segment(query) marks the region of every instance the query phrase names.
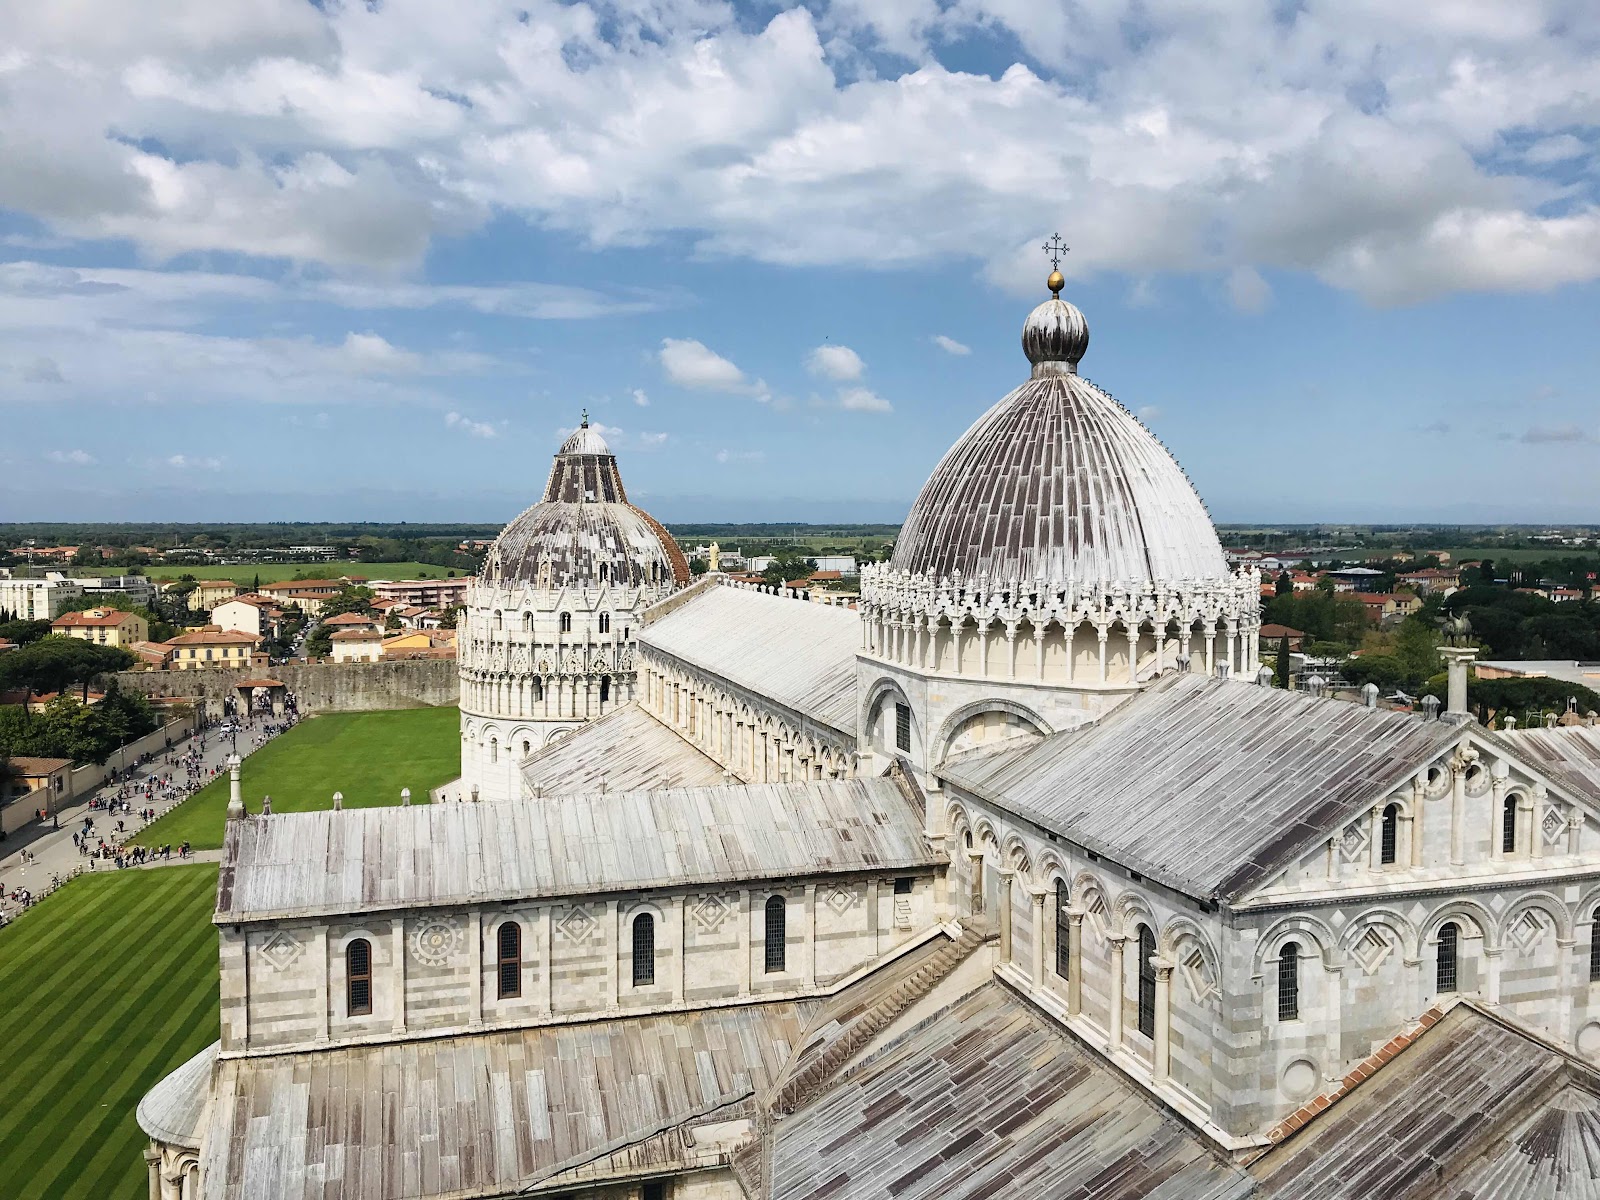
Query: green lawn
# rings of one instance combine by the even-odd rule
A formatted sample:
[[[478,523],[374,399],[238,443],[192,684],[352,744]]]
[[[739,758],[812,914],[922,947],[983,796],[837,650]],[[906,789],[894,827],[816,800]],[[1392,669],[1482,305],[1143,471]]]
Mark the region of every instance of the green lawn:
[[[337,578],[348,575],[360,575],[372,579],[446,578],[453,572],[458,577],[471,572],[462,568],[451,568],[413,562],[377,563],[336,561],[324,563],[243,564],[230,566],[151,566],[143,569],[151,578],[157,580],[177,579],[186,573],[200,579],[227,579],[248,587],[257,575],[263,584],[289,580],[299,573],[320,578]],[[116,573],[126,568],[103,568],[100,573]]]
[[[455,707],[329,714],[309,718],[243,760],[242,789],[250,811],[259,811],[263,795],[271,795],[274,813],[330,808],[333,792],[342,791],[346,806],[360,807],[399,803],[401,788],[410,786],[414,803],[426,803],[429,790],[459,776],[459,712]],[[202,791],[142,831],[134,841],[145,844],[190,842],[196,850],[221,847],[229,784],[225,775],[211,782]]]
[[[210,919],[215,900],[217,867],[201,865],[108,873],[74,881],[0,933],[0,1190],[10,1200],[79,1197],[143,1198],[148,1186],[142,1151],[147,1141],[134,1120],[137,1103],[156,1082],[219,1036],[217,941]]]

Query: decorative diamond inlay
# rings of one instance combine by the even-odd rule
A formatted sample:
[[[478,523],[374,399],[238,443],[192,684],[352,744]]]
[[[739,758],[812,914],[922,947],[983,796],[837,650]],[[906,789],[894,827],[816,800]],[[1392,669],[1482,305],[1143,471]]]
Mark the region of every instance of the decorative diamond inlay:
[[[1547,930],[1546,924],[1536,912],[1529,910],[1521,915],[1513,924],[1509,932],[1509,936],[1523,954],[1527,954],[1534,950],[1543,938]]]
[[[573,906],[557,924],[558,931],[568,940],[576,944],[586,943],[598,927],[598,921],[582,906]]]
[[[1217,987],[1203,956],[1198,950],[1192,950],[1182,963],[1182,973],[1192,995],[1197,1002],[1204,1002],[1217,992]]]
[[[860,898],[854,889],[840,886],[832,888],[824,901],[836,915],[842,915],[858,905]]]
[[[298,959],[304,948],[303,944],[289,933],[279,930],[261,948],[262,957],[275,971],[282,971],[293,965]]]
[[[1358,941],[1353,950],[1353,955],[1368,975],[1373,974],[1382,964],[1392,949],[1391,941],[1376,927],[1369,927]]]
[[[1545,838],[1547,842],[1553,844],[1559,841],[1565,831],[1567,823],[1566,814],[1556,806],[1552,805],[1546,808],[1542,823]]]
[[[732,913],[733,907],[722,894],[712,893],[699,898],[690,908],[690,916],[702,930],[709,933],[717,931]]]
[[[1340,845],[1341,853],[1346,861],[1353,862],[1365,856],[1368,838],[1360,822],[1352,824],[1346,828],[1342,836]]]

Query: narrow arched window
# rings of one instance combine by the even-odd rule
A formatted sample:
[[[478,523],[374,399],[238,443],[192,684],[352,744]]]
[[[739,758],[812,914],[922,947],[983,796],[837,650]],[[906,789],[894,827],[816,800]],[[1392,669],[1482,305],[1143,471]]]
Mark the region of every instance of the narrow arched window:
[[[1290,942],[1281,947],[1278,964],[1278,1020],[1283,1021],[1297,1020],[1299,1016],[1299,966],[1300,948],[1296,942]]]
[[[601,703],[604,704],[610,700],[611,681],[609,676],[602,676],[600,683],[599,698]]]
[[[544,697],[544,690],[541,678],[535,677],[533,681],[533,696],[536,701],[542,701]]]
[[[503,613],[499,610],[495,610],[493,614],[493,630],[498,631],[503,630]]]
[[[1517,812],[1518,798],[1513,795],[1505,798],[1502,816],[1502,852],[1507,853],[1515,853],[1517,846]]]
[[[1055,923],[1056,948],[1055,953],[1055,971],[1058,976],[1065,978],[1069,975],[1071,946],[1070,933],[1070,918],[1068,913],[1069,895],[1065,881],[1057,880],[1055,884],[1055,902],[1056,906]]]
[[[1589,973],[1591,981],[1600,980],[1600,907],[1592,913],[1589,955]]]
[[[1380,856],[1382,864],[1387,865],[1396,863],[1399,806],[1391,803],[1384,808],[1381,819]]]
[[[765,931],[764,964],[766,973],[778,973],[786,970],[786,905],[783,897],[773,896],[765,904]]]
[[[1454,922],[1447,922],[1439,929],[1438,938],[1436,969],[1436,991],[1441,994],[1452,993],[1457,990],[1458,964],[1458,944],[1459,928]]]
[[[498,928],[497,939],[498,997],[502,999],[521,997],[521,927],[516,921],[506,921]]]
[[[1143,1035],[1153,1038],[1155,1030],[1156,988],[1156,975],[1154,962],[1155,944],[1153,933],[1148,925],[1140,925],[1138,932],[1138,1028]]]
[[[599,616],[599,632],[603,634],[609,633],[611,629],[611,618],[609,613],[601,613]]]
[[[533,628],[533,612],[524,612],[522,618],[522,630],[525,632],[531,632]]]
[[[560,632],[570,632],[572,628],[572,617],[570,612],[564,612],[560,614]]]
[[[356,939],[349,943],[346,949],[347,1001],[347,1016],[371,1015],[372,1010],[371,969],[371,945],[366,939]]]
[[[603,563],[599,565],[598,572],[599,581],[604,584],[609,581],[609,565]]]
[[[490,764],[497,763],[498,759],[498,742],[497,738],[490,738]]]
[[[634,987],[651,986],[655,983],[655,941],[654,918],[650,913],[642,913],[635,917],[632,929],[632,979]]]

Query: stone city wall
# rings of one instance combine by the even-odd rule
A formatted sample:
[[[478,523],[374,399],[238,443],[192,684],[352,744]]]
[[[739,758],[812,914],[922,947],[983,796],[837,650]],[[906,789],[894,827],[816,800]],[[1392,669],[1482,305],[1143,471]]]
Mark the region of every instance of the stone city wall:
[[[150,696],[170,697],[192,702],[212,717],[222,716],[224,699],[236,695],[239,682],[266,677],[280,681],[296,696],[300,714],[346,711],[380,710],[457,705],[459,693],[457,663],[452,659],[405,659],[370,663],[330,663],[286,664],[246,670],[221,669],[127,672],[116,675],[120,687]]]

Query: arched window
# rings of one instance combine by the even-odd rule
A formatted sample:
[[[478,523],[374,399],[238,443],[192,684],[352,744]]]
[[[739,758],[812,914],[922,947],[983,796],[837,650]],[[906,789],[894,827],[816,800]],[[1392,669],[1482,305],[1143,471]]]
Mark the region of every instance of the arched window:
[[[347,1003],[347,1016],[371,1015],[372,1010],[371,969],[371,945],[366,939],[355,939],[346,947]]]
[[[1155,1030],[1155,1008],[1156,974],[1153,960],[1155,953],[1155,939],[1149,926],[1140,924],[1138,932],[1138,1028],[1145,1036],[1153,1038]]]
[[[534,619],[532,611],[525,611],[522,615],[522,628],[523,632],[531,632],[533,628],[533,621]]]
[[[599,565],[598,572],[599,581],[604,584],[609,581],[609,565],[603,563]]]
[[[1589,955],[1589,975],[1591,981],[1600,980],[1600,907],[1592,913]]]
[[[531,753],[531,743],[528,739],[524,739],[522,746],[522,753],[525,758]]]
[[[1391,803],[1384,808],[1381,820],[1381,864],[1388,865],[1396,862],[1397,840],[1397,831],[1399,812],[1399,805]]]
[[[1069,893],[1065,881],[1057,880],[1055,884],[1055,902],[1056,906],[1055,923],[1056,946],[1055,957],[1055,973],[1062,978],[1068,977],[1070,968],[1070,918],[1068,914]]]
[[[499,927],[497,935],[498,993],[499,999],[516,998],[521,996],[521,936],[520,925],[514,921],[506,921]]]
[[[499,610],[495,610],[493,614],[493,629],[500,632],[503,628],[503,613]]]
[[[572,630],[572,618],[570,612],[562,612],[560,615],[560,631],[564,633]]]
[[[491,737],[490,742],[490,761],[492,764],[498,761],[498,739]]]
[[[766,973],[778,973],[786,970],[786,904],[781,896],[771,896],[765,904],[765,931],[764,964]]]
[[[655,946],[654,917],[648,913],[642,913],[635,917],[632,928],[632,979],[634,987],[651,986],[655,983]]]
[[[1505,798],[1502,816],[1502,851],[1507,854],[1516,852],[1517,834],[1517,812],[1518,798],[1513,795]]]
[[[1441,994],[1452,993],[1457,990],[1458,960],[1458,944],[1459,928],[1454,922],[1447,922],[1439,929],[1436,968],[1436,991]]]
[[[604,704],[610,700],[610,695],[611,681],[609,676],[602,676],[600,683],[599,698],[601,703]]]
[[[533,694],[535,701],[542,701],[544,697],[544,692],[542,678],[536,677],[533,680]]]
[[[1288,942],[1281,948],[1278,964],[1278,1020],[1283,1021],[1297,1020],[1299,1015],[1299,964],[1300,948],[1296,942]]]
[[[599,632],[605,634],[611,632],[611,618],[609,613],[601,613],[599,616]]]

